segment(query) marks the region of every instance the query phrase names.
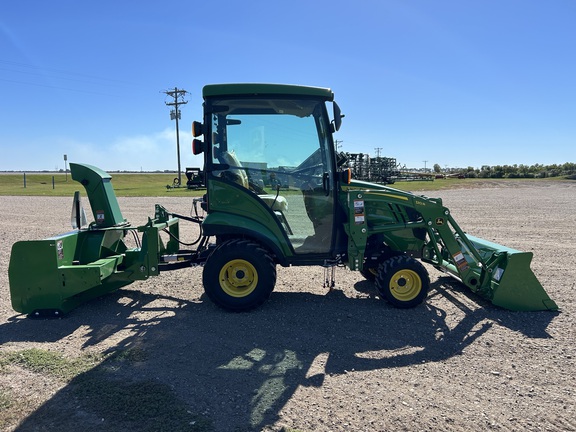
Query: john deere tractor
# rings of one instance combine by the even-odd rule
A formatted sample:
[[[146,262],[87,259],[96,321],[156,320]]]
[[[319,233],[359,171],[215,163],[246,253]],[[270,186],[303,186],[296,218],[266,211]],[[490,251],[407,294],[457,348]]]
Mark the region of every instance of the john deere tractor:
[[[424,262],[452,275],[473,291],[498,306],[513,310],[554,310],[558,307],[547,295],[530,268],[532,253],[515,250],[465,234],[439,198],[428,198],[381,185],[354,180],[349,169],[340,168],[345,160],[335,150],[333,135],[340,128],[343,116],[330,89],[290,85],[264,84],[222,84],[203,87],[204,109],[203,122],[193,122],[193,154],[204,154],[205,195],[197,204],[202,210],[193,218],[177,215],[157,205],[155,215],[145,226],[134,228],[122,218],[108,174],[90,165],[71,164],[72,177],[85,186],[95,219],[86,229],[78,221],[76,231],[46,240],[16,243],[13,247],[9,271],[13,307],[17,311],[30,314],[60,314],[89,299],[172,268],[203,264],[203,286],[208,297],[220,307],[234,311],[250,310],[262,304],[271,294],[276,284],[276,266],[326,266],[346,265],[374,282],[382,298],[398,308],[413,308],[426,298],[430,283]],[[202,236],[194,250],[182,250],[179,245],[179,223],[184,218],[200,225]],[[123,239],[130,231],[142,234],[141,245],[128,249]],[[167,245],[161,238],[161,231],[169,232]],[[77,198],[75,209],[80,221],[80,206]],[[29,277],[33,266],[37,276]]]

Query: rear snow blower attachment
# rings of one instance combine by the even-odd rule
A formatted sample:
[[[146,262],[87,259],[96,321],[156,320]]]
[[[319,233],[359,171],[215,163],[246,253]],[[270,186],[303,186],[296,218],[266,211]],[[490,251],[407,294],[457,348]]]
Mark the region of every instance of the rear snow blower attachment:
[[[85,214],[79,199],[79,191],[75,195],[72,216],[73,231],[43,240],[19,241],[13,245],[9,265],[9,276],[12,307],[18,312],[35,316],[59,316],[92,299],[114,291],[137,280],[143,280],[159,274],[160,268],[167,269],[176,262],[181,266],[199,260],[199,252],[179,251],[178,226],[179,219],[168,214],[165,209],[157,204],[154,219],[150,219],[146,225],[134,228],[123,218],[108,174],[93,166],[70,163],[72,178],[85,186],[95,220],[85,229]],[[123,238],[132,231],[141,234],[141,244],[134,248],[127,248]],[[165,246],[159,234],[163,229],[169,233],[170,239]]]

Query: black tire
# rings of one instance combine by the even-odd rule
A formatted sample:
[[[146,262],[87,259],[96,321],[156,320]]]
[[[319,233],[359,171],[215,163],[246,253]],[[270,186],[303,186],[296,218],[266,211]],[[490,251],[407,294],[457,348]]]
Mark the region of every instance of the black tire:
[[[224,309],[232,311],[245,311],[253,309],[259,306],[268,299],[275,286],[276,278],[276,269],[274,261],[269,252],[256,243],[248,240],[235,239],[222,242],[212,253],[206,261],[203,272],[203,283],[205,292],[212,302]]]
[[[376,278],[376,285],[381,296],[391,304],[398,308],[411,308],[416,306],[423,302],[427,295],[430,284],[428,273],[422,264],[415,259],[405,255],[399,255],[388,259],[382,262],[378,268],[378,274]]]
[[[366,267],[362,269],[364,270],[360,270],[360,274],[367,280],[371,282],[375,282],[375,281],[377,274],[378,269],[373,267],[368,268]]]
[[[364,264],[363,270],[360,271],[360,274],[367,280],[371,282],[375,283],[378,272],[379,266],[385,259],[389,258],[395,255],[388,250],[382,248],[382,252],[378,256],[377,260],[371,259],[365,259]]]

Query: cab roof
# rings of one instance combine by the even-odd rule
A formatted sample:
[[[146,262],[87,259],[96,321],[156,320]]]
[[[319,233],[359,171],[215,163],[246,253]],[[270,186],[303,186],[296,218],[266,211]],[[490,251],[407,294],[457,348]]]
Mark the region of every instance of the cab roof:
[[[331,89],[318,87],[296,85],[280,84],[246,83],[236,83],[232,84],[214,84],[203,86],[203,98],[216,97],[243,96],[284,96],[288,95],[297,97],[301,96],[318,98],[328,101],[334,101],[334,95]]]

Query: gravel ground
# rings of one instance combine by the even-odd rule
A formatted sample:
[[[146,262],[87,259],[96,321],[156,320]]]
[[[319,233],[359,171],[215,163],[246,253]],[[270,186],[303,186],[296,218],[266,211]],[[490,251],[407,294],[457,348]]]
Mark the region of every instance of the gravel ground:
[[[10,307],[7,271],[11,245],[17,240],[45,238],[69,230],[71,198],[0,197],[0,352],[36,347],[63,353],[70,358],[120,347],[137,348],[141,356],[116,372],[118,378],[135,384],[153,381],[164,384],[189,411],[210,419],[216,431],[288,430],[311,431],[469,431],[473,430],[576,431],[575,304],[573,296],[576,286],[576,183],[562,182],[538,183],[521,182],[435,192],[429,195],[442,197],[458,223],[470,234],[534,254],[532,269],[562,311],[521,313],[499,309],[467,292],[460,284],[429,267],[432,285],[426,304],[410,310],[396,310],[377,297],[372,285],[356,273],[339,268],[336,272],[336,290],[329,293],[323,286],[323,268],[278,268],[278,282],[271,299],[255,312],[235,314],[221,311],[204,298],[199,267],[169,272],[79,307],[63,319],[39,321],[17,315]],[[71,384],[15,368],[0,375],[0,391],[28,401],[29,410],[19,413],[11,430],[120,430],[119,416],[97,412],[97,406],[80,406],[69,390]],[[189,198],[119,198],[124,216],[135,225],[144,223],[157,201],[173,212],[187,213],[191,204]],[[135,409],[126,401],[125,412]]]

